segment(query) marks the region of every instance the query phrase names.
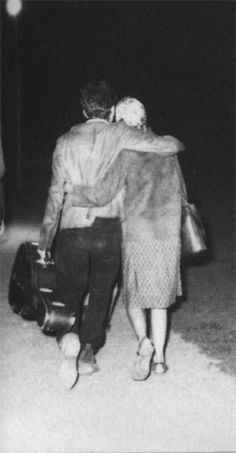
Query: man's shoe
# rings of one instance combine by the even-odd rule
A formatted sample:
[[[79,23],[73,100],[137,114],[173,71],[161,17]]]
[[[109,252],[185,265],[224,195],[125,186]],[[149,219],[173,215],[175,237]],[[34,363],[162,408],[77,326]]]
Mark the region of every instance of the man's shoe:
[[[80,356],[79,355],[78,370],[80,375],[89,375],[93,373],[98,371],[99,369],[92,347],[92,345],[87,343],[82,348],[82,350]]]
[[[60,339],[59,346],[62,351],[64,357],[60,367],[59,373],[59,377],[62,382],[65,389],[69,390],[73,388],[77,382],[78,378],[78,357],[80,350],[81,345],[79,339],[77,335],[73,333],[67,333]]]
[[[64,358],[61,364],[59,372],[59,378],[62,383],[65,390],[71,390],[76,384],[78,380],[78,376],[77,357],[71,357],[69,356]]]
[[[135,360],[132,372],[132,379],[136,381],[141,381],[146,379],[149,377],[151,368],[151,360],[154,352],[154,348],[149,338],[145,337],[146,338],[143,338],[139,345],[139,347]]]
[[[81,346],[79,338],[75,333],[71,332],[70,332],[63,335],[58,342],[59,347],[62,351],[64,355],[69,356],[78,356],[81,349]]]

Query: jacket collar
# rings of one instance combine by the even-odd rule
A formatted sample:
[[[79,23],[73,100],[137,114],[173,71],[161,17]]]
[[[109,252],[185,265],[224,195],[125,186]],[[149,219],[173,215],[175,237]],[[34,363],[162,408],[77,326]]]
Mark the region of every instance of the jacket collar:
[[[109,123],[109,121],[101,118],[91,118],[93,119],[89,119],[85,122],[89,123],[92,122],[102,122]]]

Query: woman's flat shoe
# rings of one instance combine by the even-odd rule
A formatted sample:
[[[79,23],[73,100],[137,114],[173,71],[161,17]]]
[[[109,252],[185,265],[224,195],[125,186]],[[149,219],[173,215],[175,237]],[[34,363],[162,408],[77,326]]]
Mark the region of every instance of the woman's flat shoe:
[[[152,371],[156,374],[163,374],[167,372],[168,368],[168,367],[165,362],[155,362],[157,363],[153,363],[151,369],[152,367]]]
[[[133,380],[137,381],[141,381],[147,379],[150,374],[151,364],[151,360],[154,352],[154,348],[151,342],[148,337],[147,339],[146,336],[140,343],[138,351],[136,355],[136,356],[133,368],[131,375]]]

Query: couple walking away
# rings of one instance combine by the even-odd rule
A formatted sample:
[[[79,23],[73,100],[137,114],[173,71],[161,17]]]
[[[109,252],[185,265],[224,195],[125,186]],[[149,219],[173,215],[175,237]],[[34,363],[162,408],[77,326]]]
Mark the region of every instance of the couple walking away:
[[[167,326],[167,309],[181,293],[180,264],[180,233],[182,196],[185,187],[177,157],[177,152],[183,149],[182,143],[170,136],[160,137],[147,128],[145,108],[136,98],[125,98],[118,102],[113,88],[103,81],[90,83],[81,92],[81,103],[86,121],[75,126],[58,140],[53,156],[52,178],[40,235],[39,250],[50,250],[56,234],[55,259],[58,276],[58,285],[62,301],[75,315],[76,320],[71,330],[62,334],[58,341],[63,357],[59,375],[67,389],[74,387],[80,375],[93,373],[99,369],[96,359],[96,353],[105,343],[106,320],[122,262],[123,284],[122,292],[130,320],[138,339],[138,349],[132,371],[132,379],[145,380],[152,370],[156,373],[164,373],[167,369],[164,355]],[[146,309],[150,309],[151,319],[151,338],[148,337],[147,328]],[[88,304],[84,305],[84,299],[89,294]]]

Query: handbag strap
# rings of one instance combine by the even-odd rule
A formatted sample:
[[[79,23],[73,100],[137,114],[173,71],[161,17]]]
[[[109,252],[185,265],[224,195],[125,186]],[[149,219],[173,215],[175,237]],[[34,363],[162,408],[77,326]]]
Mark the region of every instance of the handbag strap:
[[[175,158],[176,164],[176,168],[180,183],[180,188],[182,203],[182,205],[188,205],[188,199],[186,186],[183,175],[179,162],[177,156]]]

